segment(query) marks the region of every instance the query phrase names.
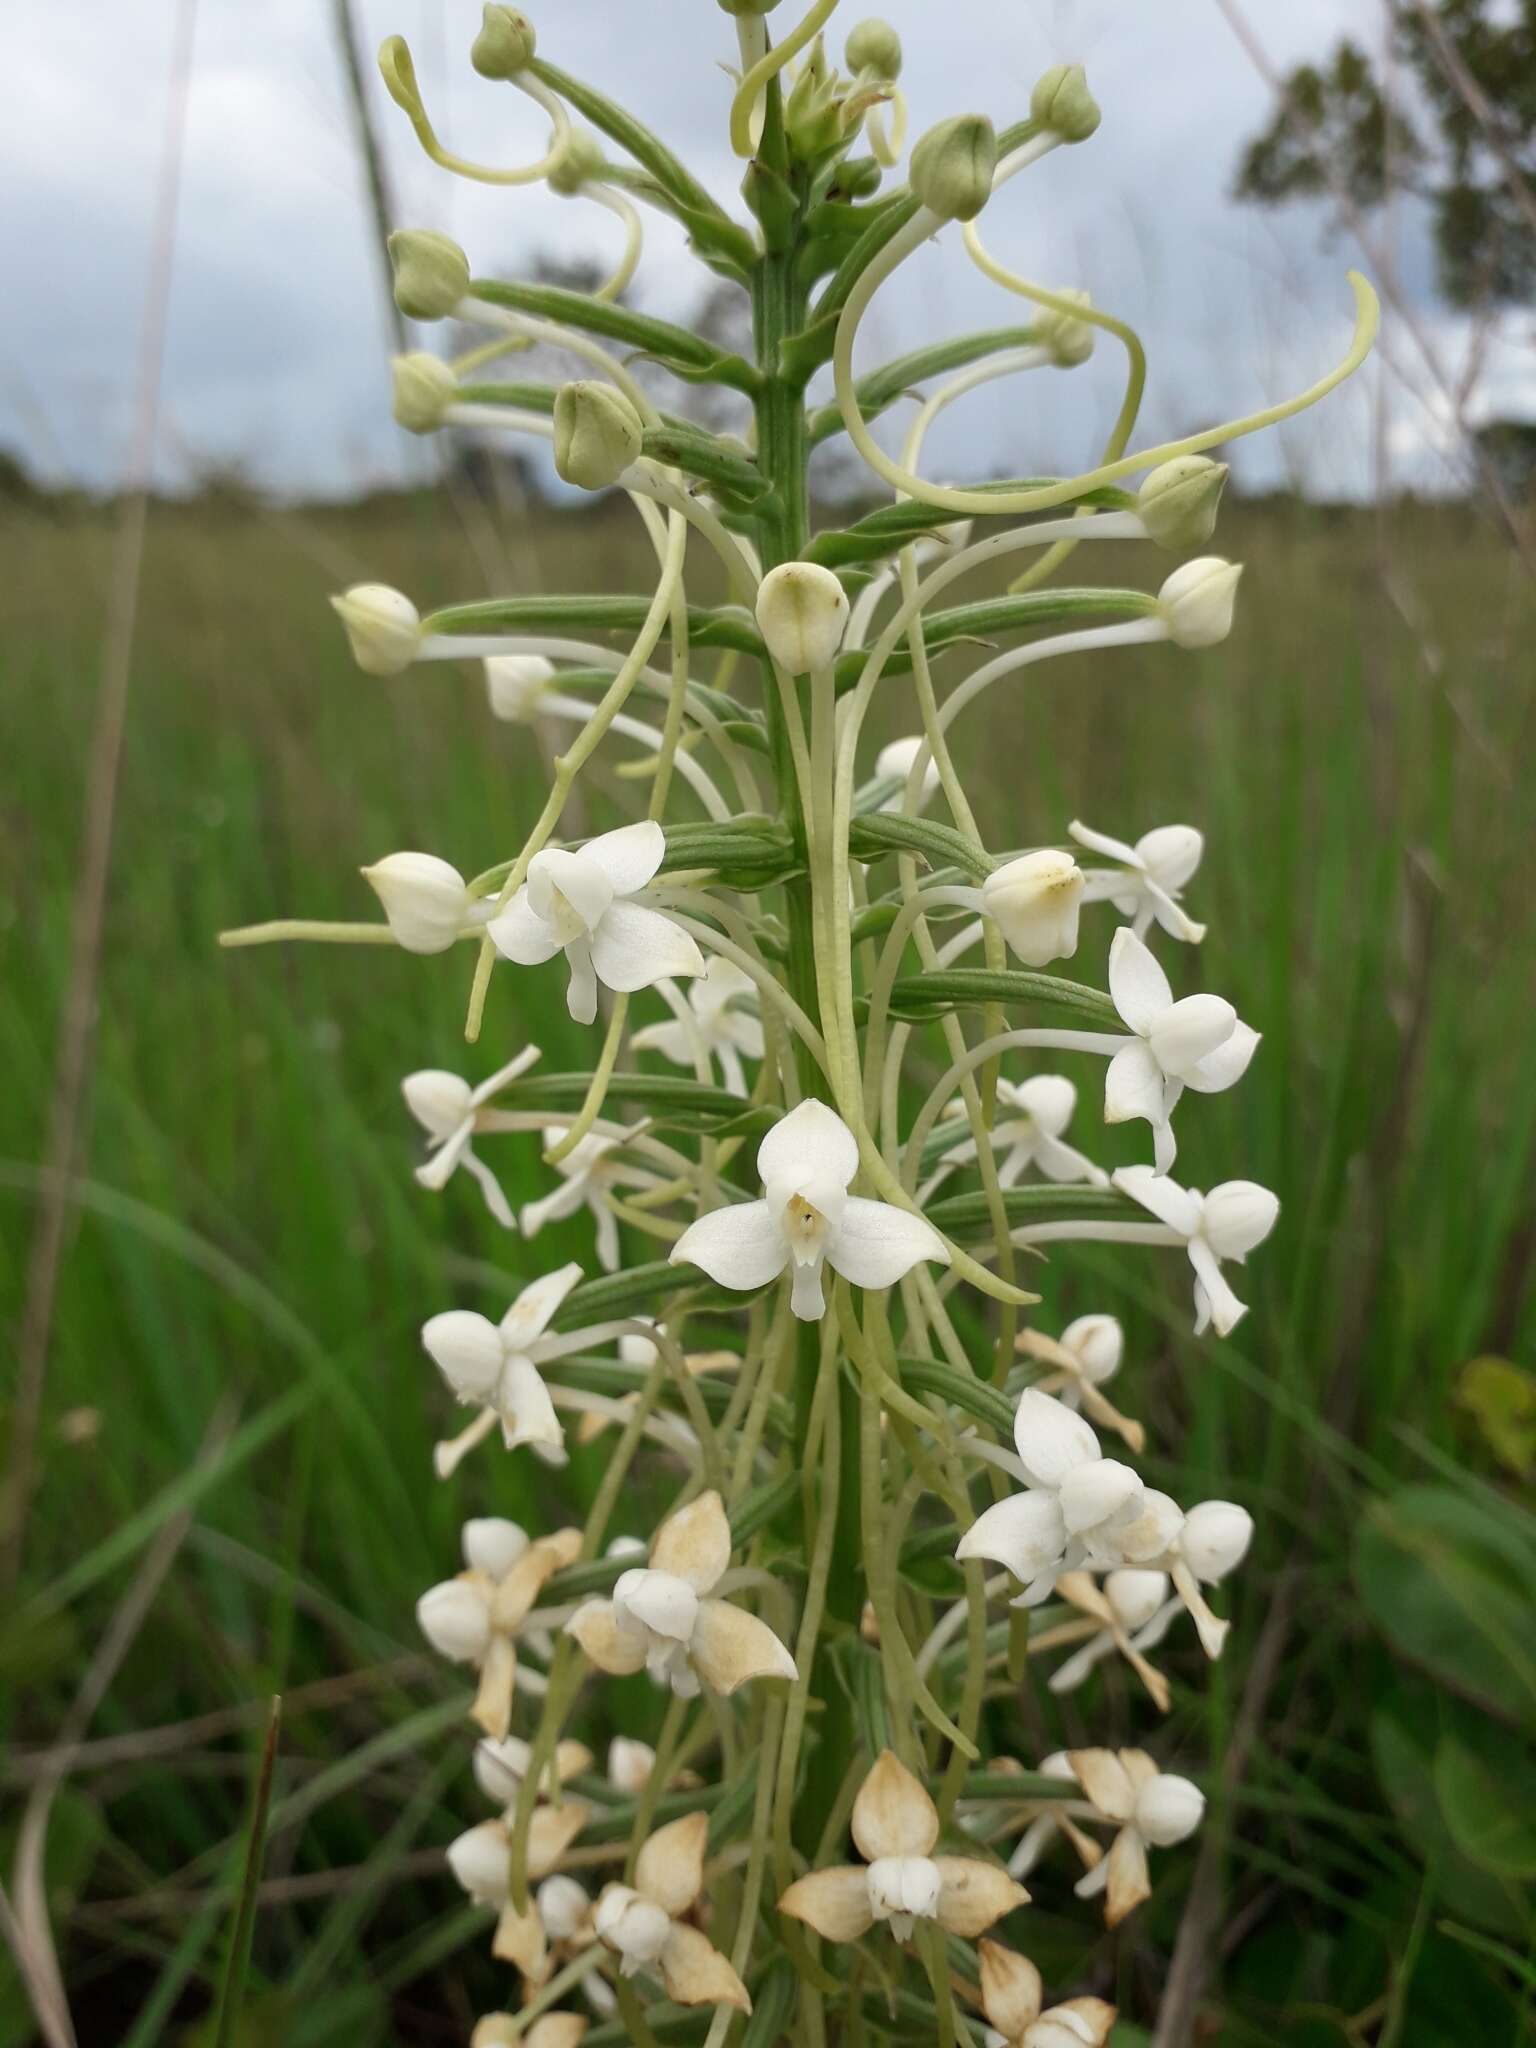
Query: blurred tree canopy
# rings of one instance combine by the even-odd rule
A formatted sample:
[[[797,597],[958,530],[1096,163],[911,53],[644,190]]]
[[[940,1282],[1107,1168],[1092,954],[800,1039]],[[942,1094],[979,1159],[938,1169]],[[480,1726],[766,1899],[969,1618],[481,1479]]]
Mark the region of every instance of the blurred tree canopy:
[[[1401,73],[1396,81],[1384,77],[1383,66],[1346,37],[1321,65],[1304,64],[1287,75],[1274,121],[1244,151],[1235,186],[1237,197],[1269,205],[1341,191],[1362,208],[1378,205],[1392,188],[1418,193],[1432,212],[1441,286],[1449,301],[1464,308],[1527,303],[1536,290],[1536,0],[1404,0],[1387,8],[1392,44],[1388,65]]]

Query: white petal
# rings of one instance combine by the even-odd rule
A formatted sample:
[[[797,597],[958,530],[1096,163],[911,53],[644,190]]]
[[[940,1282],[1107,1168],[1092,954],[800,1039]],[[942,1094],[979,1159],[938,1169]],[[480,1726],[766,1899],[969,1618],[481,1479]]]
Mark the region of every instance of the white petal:
[[[846,1188],[859,1168],[858,1142],[845,1122],[830,1107],[814,1098],[807,1098],[775,1124],[761,1142],[757,1158],[758,1172],[764,1183],[780,1179],[791,1179],[798,1185],[807,1180],[823,1180],[839,1188]]]
[[[563,1448],[563,1432],[548,1391],[535,1367],[526,1358],[514,1356],[507,1361],[497,1390],[495,1405],[502,1420],[504,1440],[509,1449],[526,1444],[541,1444],[556,1448]]]
[[[417,1602],[416,1618],[423,1635],[437,1652],[455,1661],[479,1664],[490,1642],[490,1609],[485,1595],[476,1585],[458,1578],[430,1588]]]
[[[620,992],[633,992],[670,976],[700,975],[705,969],[705,960],[694,938],[661,912],[627,900],[615,900],[599,923],[591,939],[592,963],[605,986]]]
[[[641,1567],[622,1572],[614,1588],[613,1605],[620,1628],[634,1627],[674,1643],[686,1644],[691,1636],[698,1616],[698,1595],[688,1581],[669,1571]]]
[[[1203,836],[1196,828],[1185,825],[1172,825],[1153,829],[1136,842],[1135,854],[1153,880],[1164,890],[1175,893],[1191,878],[1199,866],[1203,853]]]
[[[1162,929],[1175,939],[1187,943],[1198,944],[1206,935],[1206,926],[1191,919],[1175,899],[1153,882],[1145,884],[1145,903]]]
[[[1110,992],[1118,1013],[1131,1031],[1144,1035],[1172,1003],[1171,987],[1161,967],[1146,945],[1125,927],[1116,931],[1109,958]]]
[[[790,1652],[764,1621],[719,1599],[704,1599],[700,1604],[697,1621],[690,1647],[690,1657],[702,1678],[716,1692],[727,1696],[748,1680],[765,1677],[795,1680],[797,1667]]]
[[[537,1235],[547,1223],[565,1219],[581,1207],[586,1194],[582,1178],[573,1177],[564,1180],[547,1196],[523,1205],[519,1218],[519,1226],[522,1236],[530,1239]]]
[[[463,1556],[468,1567],[485,1573],[494,1580],[501,1580],[530,1549],[530,1540],[525,1530],[516,1522],[500,1517],[476,1517],[465,1522],[461,1534]]]
[[[1059,1504],[1053,1492],[1033,1491],[1011,1496],[987,1509],[961,1538],[955,1554],[961,1561],[979,1557],[1004,1565],[1022,1582],[1031,1582],[1061,1559],[1067,1538]]]
[[[1036,1143],[1034,1162],[1043,1176],[1059,1184],[1082,1182],[1101,1187],[1109,1187],[1109,1175],[1083,1153],[1055,1138],[1043,1136]]]
[[[938,1812],[925,1787],[890,1749],[883,1750],[861,1784],[852,1809],[851,1829],[855,1845],[868,1863],[884,1858],[927,1857],[938,1838],[940,1827]]]
[[[1100,1458],[1100,1443],[1092,1427],[1078,1414],[1053,1397],[1032,1388],[1022,1394],[1015,1416],[1014,1435],[1016,1450],[1033,1486],[1051,1489],[1058,1487],[1068,1472]]]
[[[568,1015],[578,1024],[589,1025],[595,1020],[597,1004],[597,979],[590,942],[583,939],[568,945],[565,950],[569,976],[567,995]]]
[[[488,921],[486,930],[498,952],[519,965],[543,964],[561,950],[560,941],[550,926],[535,914],[528,902],[527,886],[517,892],[509,904]]]
[[[795,1317],[802,1321],[817,1321],[824,1315],[826,1306],[823,1286],[824,1258],[818,1255],[808,1262],[796,1262],[792,1269],[791,1310]]]
[[[581,849],[582,855],[600,868],[608,880],[616,896],[629,896],[650,882],[657,872],[665,853],[665,835],[660,825],[652,821],[644,821],[608,832],[588,841]]]
[[[1092,829],[1075,820],[1068,825],[1069,835],[1080,844],[1091,850],[1133,868],[1139,865],[1137,850],[1127,843]]]
[[[1168,1226],[1182,1235],[1192,1237],[1201,1224],[1201,1204],[1198,1197],[1167,1178],[1144,1166],[1132,1166],[1119,1169],[1112,1175],[1112,1183]]]
[[[1207,1500],[1190,1508],[1179,1536],[1179,1550],[1198,1580],[1210,1584],[1220,1581],[1240,1563],[1250,1547],[1254,1526],[1252,1518],[1240,1505],[1221,1500]]]
[[[463,1399],[489,1399],[502,1369],[504,1348],[500,1335],[487,1318],[471,1311],[451,1310],[430,1318],[421,1331],[422,1343],[453,1391]]]
[[[746,1291],[764,1286],[781,1272],[790,1259],[787,1244],[773,1219],[766,1200],[730,1206],[702,1216],[686,1229],[669,1256],[670,1263],[693,1263],[721,1285]]]
[[[1135,1823],[1139,1832],[1153,1845],[1167,1847],[1186,1839],[1200,1826],[1205,1806],[1204,1796],[1190,1780],[1173,1774],[1159,1773],[1138,1790],[1135,1803]]]
[[[1122,1360],[1124,1345],[1124,1329],[1116,1317],[1096,1312],[1076,1318],[1061,1332],[1060,1343],[1078,1359],[1084,1376],[1095,1385],[1102,1384],[1114,1376]]]
[[[584,852],[552,847],[534,855],[528,870],[529,903],[534,912],[550,921],[567,944],[573,935],[573,919],[589,932],[593,930],[614,899],[614,888],[602,867]]]
[[[655,1051],[671,1062],[691,1069],[694,1065],[694,1041],[689,1029],[675,1018],[647,1026],[632,1035],[630,1042],[632,1049],[639,1051]]]
[[[1235,1084],[1247,1070],[1261,1036],[1242,1021],[1237,1021],[1230,1036],[1219,1046],[1181,1076],[1187,1086],[1201,1093],[1221,1092]]]
[[[1239,1180],[1221,1183],[1205,1196],[1203,1233],[1220,1259],[1240,1260],[1268,1237],[1278,1217],[1280,1204],[1275,1194],[1253,1182]]]
[[[1238,1023],[1234,1007],[1219,996],[1198,993],[1172,1004],[1149,1026],[1148,1041],[1165,1074],[1182,1078],[1225,1043]]]
[[[923,1260],[948,1266],[951,1257],[942,1237],[921,1217],[892,1205],[862,1198],[849,1198],[828,1244],[827,1257],[835,1270],[857,1287],[888,1288]]]
[[[650,1564],[655,1570],[681,1578],[701,1595],[711,1590],[728,1569],[732,1547],[730,1529],[720,1494],[711,1488],[668,1518],[660,1527],[650,1551]]]
[[[1064,1076],[1043,1074],[1031,1077],[1012,1091],[1014,1105],[1032,1117],[1041,1132],[1050,1137],[1059,1137],[1071,1120],[1076,1105],[1076,1088]]]
[[[454,1134],[469,1115],[473,1106],[471,1088],[462,1077],[443,1070],[422,1070],[405,1077],[401,1085],[403,1097],[411,1114],[434,1138],[445,1139]]]
[[[855,1941],[874,1925],[866,1871],[862,1866],[844,1865],[811,1872],[791,1885],[778,1901],[778,1910],[807,1924],[825,1939],[841,1943]]]
[[[462,1165],[479,1186],[487,1208],[497,1223],[507,1230],[516,1229],[516,1220],[505,1193],[491,1169],[470,1150],[466,1149],[462,1157]]]
[[[1071,1767],[1087,1798],[1098,1811],[1108,1818],[1123,1822],[1129,1820],[1134,1806],[1135,1790],[1126,1766],[1116,1752],[1103,1748],[1091,1748],[1067,1752]]]
[[[1136,1513],[1143,1493],[1140,1479],[1131,1468],[1113,1459],[1099,1459],[1065,1473],[1058,1492],[1064,1524],[1069,1534],[1078,1534]]]
[[[1141,1117],[1154,1124],[1163,1120],[1165,1075],[1150,1047],[1139,1038],[1116,1053],[1110,1062],[1105,1074],[1104,1120],[1112,1125]]]
[[[551,1319],[582,1275],[582,1268],[577,1262],[571,1262],[531,1283],[523,1289],[501,1320],[500,1331],[508,1349],[523,1350],[545,1332]]]
[[[1222,1273],[1215,1254],[1203,1235],[1190,1239],[1187,1253],[1198,1277],[1195,1292],[1197,1336],[1210,1324],[1221,1337],[1229,1336],[1247,1314],[1247,1307],[1236,1295]]]
[[[946,1932],[971,1941],[1008,1913],[1027,1902],[1030,1894],[1000,1865],[969,1857],[941,1856],[934,1859],[942,1881],[936,1914],[940,1925]]]

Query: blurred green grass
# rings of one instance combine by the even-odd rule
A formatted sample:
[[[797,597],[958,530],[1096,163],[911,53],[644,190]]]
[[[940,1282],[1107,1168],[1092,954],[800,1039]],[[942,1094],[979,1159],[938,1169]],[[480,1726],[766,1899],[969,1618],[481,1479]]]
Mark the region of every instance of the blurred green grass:
[[[0,1626],[0,1724],[8,1752],[0,1844],[8,1867],[23,1795],[151,1534],[196,1486],[193,1526],[54,1810],[48,1886],[83,2039],[180,2040],[216,1986],[249,1779],[271,1691],[288,1695],[249,2044],[451,2040],[501,1991],[480,1931],[435,1861],[463,1817],[477,1818],[453,1677],[420,1653],[413,1600],[453,1566],[459,1520],[490,1508],[539,1523],[595,1484],[601,1446],[559,1478],[481,1458],[445,1489],[429,1473],[444,1410],[415,1333],[432,1309],[486,1297],[590,1246],[578,1222],[527,1248],[497,1232],[459,1181],[435,1200],[416,1189],[399,1076],[422,1064],[480,1072],[532,1036],[561,1069],[588,1055],[549,982],[498,976],[480,1051],[460,1043],[467,961],[316,949],[220,955],[216,930],[278,914],[370,916],[357,866],[399,846],[432,849],[471,873],[517,847],[543,785],[537,742],[490,719],[473,672],[435,665],[382,685],[355,673],[323,600],[345,581],[377,577],[428,603],[500,589],[641,587],[644,566],[620,507],[510,519],[425,498],[320,514],[216,503],[153,512],[103,961],[86,1175],[62,1278],[21,1597]],[[1351,1569],[1358,1531],[1401,1484],[1432,1482],[1532,1539],[1508,1471],[1458,1389],[1478,1354],[1532,1361],[1536,1238],[1536,928],[1529,770],[1536,692],[1536,591],[1467,507],[1401,505],[1379,515],[1278,502],[1229,508],[1218,544],[1248,566],[1234,639],[1205,657],[1143,649],[1026,675],[961,726],[960,758],[992,844],[1059,838],[1071,816],[1126,837],[1177,818],[1203,826],[1209,846],[1190,900],[1212,934],[1177,982],[1225,992],[1266,1037],[1246,1084],[1181,1119],[1181,1179],[1257,1178],[1282,1194],[1282,1224],[1239,1288],[1255,1311],[1227,1346],[1192,1340],[1183,1261],[1087,1255],[1043,1268],[1044,1315],[1113,1305],[1131,1325],[1124,1403],[1150,1423],[1157,1484],[1243,1499],[1260,1524],[1255,1556],[1227,1597],[1237,1622],[1225,1662],[1208,1672],[1178,1653],[1174,1715],[1157,1730],[1111,1672],[1112,1715],[1207,1783],[1230,1899],[1215,1932],[1220,2041],[1349,2042],[1343,2021],[1383,2000],[1381,2041],[1442,2042],[1477,2013],[1490,2041],[1527,2038],[1516,1963],[1530,1937],[1529,1894],[1489,1902],[1423,1872],[1439,1841],[1389,1769],[1394,1715],[1429,1749],[1470,1700],[1511,1718],[1478,1682],[1431,1688],[1412,1639],[1388,1642]],[[0,511],[0,716],[11,783],[0,842],[0,1290],[8,1320],[20,1310],[61,996],[110,536],[102,516]],[[1195,1861],[1178,1851],[1151,1907],[1108,1948],[1127,2012],[1152,2011]],[[511,1139],[498,1159],[514,1201],[543,1189],[534,1144]],[[0,1962],[0,2048],[30,2039],[24,2000]],[[1084,1922],[1042,1912],[1039,1960],[1080,1951]],[[1072,580],[1145,580],[1146,564],[1124,552],[1073,565]],[[1026,1705],[1041,1744],[1104,1723],[1101,1700],[1048,1722]],[[601,820],[626,794],[605,764],[587,796]],[[1235,1733],[1244,1769],[1233,1801],[1216,1796]],[[1086,1065],[1078,1139],[1099,1147]],[[897,682],[879,737],[912,722]]]

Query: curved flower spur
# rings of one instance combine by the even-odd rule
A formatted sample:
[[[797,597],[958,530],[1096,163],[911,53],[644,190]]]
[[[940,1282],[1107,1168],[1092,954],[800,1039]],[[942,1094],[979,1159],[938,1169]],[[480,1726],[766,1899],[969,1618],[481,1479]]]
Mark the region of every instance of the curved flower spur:
[[[466,969],[468,1038],[500,1024],[499,977],[546,1045],[562,955],[569,1018],[597,1029],[570,1073],[500,1054],[477,1086],[433,1062],[405,1084],[433,1190],[464,1168],[504,1231],[515,1209],[476,1151],[491,1133],[543,1131],[549,1180],[518,1192],[523,1237],[558,1219],[592,1236],[597,1259],[530,1280],[500,1322],[465,1307],[432,1317],[422,1340],[470,1425],[436,1454],[442,1476],[492,1433],[536,1458],[481,1462],[474,1483],[517,1492],[528,1531],[491,1513],[466,1525],[464,1570],[422,1598],[421,1627],[441,1655],[478,1673],[476,1783],[504,1809],[456,1838],[448,1860],[521,1976],[524,2006],[482,2019],[475,2047],[575,2048],[595,2010],[600,2040],[668,2041],[694,2006],[704,2048],[731,2048],[755,2001],[752,2041],[967,2040],[969,1998],[1009,2048],[1095,2048],[1108,2028],[1103,1954],[1087,1930],[1058,2004],[1044,2005],[1019,1878],[1056,1834],[1077,1848],[1113,1922],[1146,1894],[1150,1849],[1176,1846],[1200,1820],[1196,1786],[1137,1750],[1059,1750],[1029,1782],[1010,1761],[1110,1657],[1126,1661],[1160,1703],[1200,1666],[1170,1631],[1186,1610],[1209,1657],[1227,1632],[1205,1597],[1243,1562],[1252,1525],[1236,1501],[1178,1503],[1100,1447],[1098,1424],[1141,1457],[1144,1435],[1102,1392],[1129,1347],[1114,1316],[1073,1313],[1018,1331],[1042,1250],[1074,1291],[1079,1244],[1187,1255],[1199,1331],[1225,1337],[1245,1313],[1223,1274],[1270,1234],[1278,1205],[1252,1181],[1189,1190],[1168,1178],[1184,1095],[1239,1085],[1258,1038],[1217,995],[1176,996],[1155,951],[1202,936],[1182,904],[1204,846],[1187,824],[1120,839],[1077,822],[1057,844],[1034,782],[979,788],[964,773],[979,706],[1141,647],[1156,686],[1172,689],[1234,629],[1242,569],[1211,551],[1227,469],[1208,452],[1321,400],[1365,358],[1376,308],[1362,279],[1348,353],[1304,393],[1165,445],[1135,445],[1144,360],[1101,278],[1054,289],[1015,274],[982,239],[1034,164],[1089,165],[1101,114],[1079,65],[1053,65],[1007,126],[961,111],[905,146],[901,39],[879,20],[828,41],[837,0],[698,0],[699,21],[727,18],[732,81],[721,121],[745,174],[730,208],[630,111],[559,67],[517,8],[487,5],[472,68],[536,125],[511,163],[471,163],[439,138],[402,39],[380,53],[387,88],[433,164],[492,189],[541,184],[615,240],[597,291],[486,278],[449,236],[408,226],[389,238],[398,307],[469,345],[435,353],[428,333],[394,367],[399,423],[534,445],[573,491],[611,492],[655,576],[646,592],[500,594],[424,614],[406,592],[358,583],[335,606],[368,687],[411,693],[466,676],[482,745],[560,729],[547,787],[467,880],[458,851],[396,851],[363,871],[382,915],[350,925],[285,918],[225,937],[398,947],[441,975]],[[1130,365],[1113,435],[1073,476],[936,483],[925,452],[933,422],[985,385],[1110,372],[1110,340]],[[1009,304],[1014,324],[867,361],[875,298],[938,238]],[[629,292],[657,213],[750,315],[751,349],[637,309]],[[1104,1118],[1151,1125],[1154,1164],[1109,1170],[1067,1140],[1076,1097],[1057,1056],[1105,1057]],[[810,452],[842,436],[888,496],[863,516],[814,529]],[[581,838],[575,800],[638,792],[636,820]],[[1018,1583],[1026,1607],[995,1628],[987,1604]],[[557,1405],[581,1416],[573,1473],[566,1459]],[[848,1817],[860,1863],[829,1863]],[[1052,1673],[1025,1710],[1020,1668]],[[1095,568],[1074,585],[1059,574],[1081,548]],[[612,1744],[607,1781],[584,1766]]]

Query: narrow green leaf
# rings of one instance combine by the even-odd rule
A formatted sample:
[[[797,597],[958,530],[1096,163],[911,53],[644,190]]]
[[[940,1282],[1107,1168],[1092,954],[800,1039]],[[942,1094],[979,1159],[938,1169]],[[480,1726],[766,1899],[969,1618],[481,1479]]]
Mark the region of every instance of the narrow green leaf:
[[[935,1360],[902,1356],[897,1359],[901,1383],[909,1392],[934,1394],[987,1424],[1007,1439],[1011,1439],[1016,1405],[988,1382]]]
[[[752,364],[677,326],[610,301],[554,286],[473,279],[469,294],[487,303],[604,336],[657,359],[752,395],[761,383],[761,374]]]
[[[591,596],[534,596],[495,599],[442,608],[422,620],[423,634],[451,636],[588,632],[637,633],[646,620],[650,602],[638,598]],[[717,608],[688,607],[688,628],[691,646],[728,647],[759,658],[763,655],[762,642],[744,609],[725,605]]]
[[[1075,1024],[1123,1035],[1125,1028],[1110,998],[1101,991],[1054,976],[1023,970],[945,969],[896,981],[891,992],[892,1012],[910,1019],[923,1019],[950,1009],[982,1006],[989,1003],[1023,1004],[1067,1015]]]
[[[851,824],[849,846],[855,857],[867,861],[888,853],[911,850],[922,854],[931,868],[956,863],[977,879],[985,879],[995,864],[959,831],[934,821],[888,813],[877,813],[856,817]]]
[[[232,2048],[242,2002],[252,1940],[281,1721],[281,1697],[274,1696],[255,1780],[240,1894],[226,1962],[214,2048]]]
[[[1040,1184],[1003,1190],[1002,1201],[1009,1224],[1014,1226],[1058,1220],[1147,1221],[1147,1212],[1114,1189]],[[925,1213],[936,1228],[953,1237],[964,1237],[991,1230],[991,1213],[986,1192],[980,1190],[932,1203]]]
[[[823,530],[806,550],[806,558],[835,569],[885,556],[914,540],[939,532],[971,515],[907,499],[872,513],[848,528]],[[1085,493],[1071,503],[1119,509],[1134,506],[1135,498],[1123,490],[1106,486]],[[982,493],[998,493],[1041,488],[1061,482],[1060,477],[1033,477],[984,482],[973,488]]]
[[[608,1087],[608,1101],[626,1103],[649,1112],[658,1124],[717,1134],[725,1128],[764,1132],[776,1118],[773,1111],[753,1106],[734,1093],[681,1076],[621,1072],[613,1074]],[[592,1083],[590,1073],[542,1074],[535,1072],[507,1086],[497,1097],[498,1106],[513,1110],[579,1110]],[[689,1269],[669,1268],[674,1288],[684,1286]]]

